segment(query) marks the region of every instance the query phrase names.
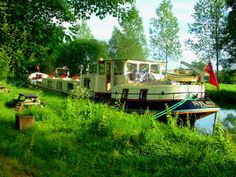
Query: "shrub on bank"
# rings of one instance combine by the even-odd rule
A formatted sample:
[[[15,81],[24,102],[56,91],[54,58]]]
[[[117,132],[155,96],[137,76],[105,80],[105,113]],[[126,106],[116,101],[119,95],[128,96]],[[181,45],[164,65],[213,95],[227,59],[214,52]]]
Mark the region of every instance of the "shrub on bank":
[[[212,85],[208,84],[205,84],[206,88],[206,95],[215,102],[222,108],[236,108],[235,106],[236,98],[236,85],[228,84],[219,84],[219,91],[217,91],[216,87]]]
[[[220,82],[226,84],[236,84],[236,70],[222,70],[220,73]]]

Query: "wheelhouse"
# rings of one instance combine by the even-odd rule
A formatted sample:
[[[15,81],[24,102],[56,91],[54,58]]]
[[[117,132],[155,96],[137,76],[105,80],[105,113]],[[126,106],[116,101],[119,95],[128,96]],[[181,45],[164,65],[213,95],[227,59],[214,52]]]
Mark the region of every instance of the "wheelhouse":
[[[101,60],[98,62],[97,69],[97,75],[100,77],[105,77],[106,79],[106,83],[114,84],[115,85],[127,83],[131,81],[142,82],[148,81],[141,77],[147,75],[152,76],[152,80],[159,80],[164,79],[164,75],[162,73],[164,66],[165,63],[161,62],[149,61],[126,60],[109,60],[103,61],[105,60]],[[109,90],[109,87],[106,89]]]

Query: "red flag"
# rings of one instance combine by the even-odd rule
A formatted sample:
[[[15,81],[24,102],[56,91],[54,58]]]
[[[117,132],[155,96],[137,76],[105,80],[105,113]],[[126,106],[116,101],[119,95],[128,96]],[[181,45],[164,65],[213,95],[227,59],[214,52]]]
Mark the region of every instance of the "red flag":
[[[218,82],[216,76],[214,72],[213,67],[210,60],[209,61],[209,62],[204,69],[204,71],[208,73],[209,74],[209,78],[208,82],[213,85],[215,85],[218,89]]]

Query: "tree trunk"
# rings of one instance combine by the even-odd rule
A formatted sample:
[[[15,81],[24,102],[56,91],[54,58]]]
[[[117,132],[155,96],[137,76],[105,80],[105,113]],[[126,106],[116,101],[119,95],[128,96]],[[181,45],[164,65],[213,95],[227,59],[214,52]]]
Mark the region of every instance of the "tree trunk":
[[[219,23],[217,20],[216,31],[215,41],[216,43],[216,74],[218,82],[219,84],[219,58],[220,52],[219,54],[220,51],[219,46],[219,42],[218,38],[219,40],[218,29]],[[219,91],[219,86],[218,84],[217,91]]]
[[[167,80],[167,76],[168,64],[168,55],[167,52],[165,56],[166,64],[165,68],[166,74],[165,72],[165,77]]]

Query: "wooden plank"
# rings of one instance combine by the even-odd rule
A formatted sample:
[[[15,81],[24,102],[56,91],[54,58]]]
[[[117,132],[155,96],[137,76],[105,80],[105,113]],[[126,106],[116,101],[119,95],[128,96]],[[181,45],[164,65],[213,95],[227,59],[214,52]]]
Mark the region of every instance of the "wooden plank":
[[[26,98],[38,98],[38,96],[34,94],[20,93],[19,92],[19,96],[24,96]]]

